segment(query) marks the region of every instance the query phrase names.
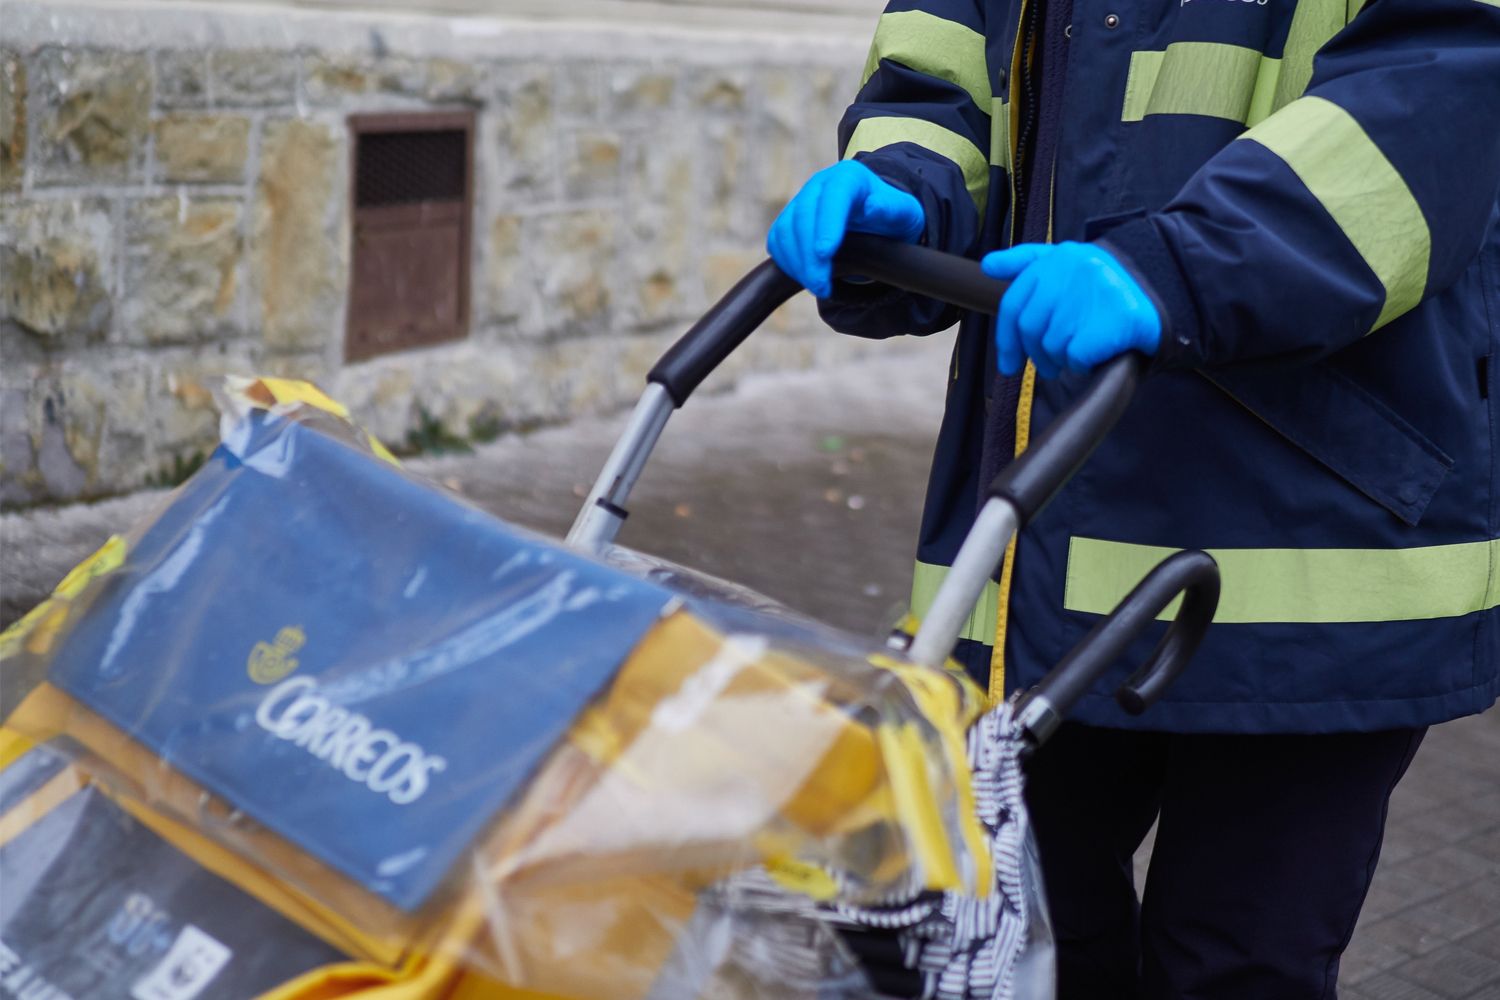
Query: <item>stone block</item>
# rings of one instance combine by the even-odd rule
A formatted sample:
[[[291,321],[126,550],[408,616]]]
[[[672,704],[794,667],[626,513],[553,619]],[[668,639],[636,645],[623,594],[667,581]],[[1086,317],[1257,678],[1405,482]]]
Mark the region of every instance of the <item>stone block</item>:
[[[160,198],[136,202],[129,207],[126,226],[125,291],[121,327],[126,342],[157,344],[201,341],[224,335],[238,325],[239,271],[243,245],[241,205],[229,200],[190,202],[173,198]]]
[[[699,108],[720,113],[742,112],[750,106],[750,73],[739,69],[716,69],[697,70],[690,77],[691,94],[694,105]]]
[[[752,222],[747,188],[751,176],[746,163],[747,141],[741,121],[715,118],[705,122],[703,133],[709,147],[715,150],[715,156],[704,163],[707,171],[705,201],[703,214],[706,231],[713,236],[739,236],[749,239],[764,236]]]
[[[477,100],[484,83],[484,74],[482,68],[474,62],[445,58],[435,58],[428,61],[426,68],[426,84],[423,92],[427,100],[435,102],[473,102]]]
[[[597,65],[590,61],[568,61],[557,66],[554,71],[553,86],[557,113],[560,118],[571,121],[594,121],[599,119],[603,108],[601,71]]]
[[[659,67],[628,66],[615,69],[608,77],[608,105],[611,121],[624,117],[662,115],[672,107],[677,87],[678,73]]]
[[[569,335],[607,325],[612,303],[610,279],[615,266],[618,223],[614,213],[598,210],[586,210],[549,215],[533,220],[528,238],[528,249],[538,260],[546,262],[536,275],[547,333]]]
[[[292,54],[266,50],[212,52],[210,59],[212,87],[216,104],[223,105],[253,107],[283,105],[294,102],[298,75],[297,58]]]
[[[145,448],[147,416],[146,367],[138,363],[100,369],[67,363],[33,372],[21,405],[16,405],[11,392],[4,393],[8,420],[19,417],[24,436],[7,441],[7,460],[0,493],[8,503],[42,500],[77,500],[142,485],[146,478]],[[9,463],[12,454],[20,461],[14,474]]]
[[[0,246],[0,321],[9,319],[33,335],[52,341],[71,336],[101,339],[109,328],[112,310],[112,247],[114,230],[108,205],[97,200],[35,202],[17,207],[9,220],[11,227]]]
[[[0,508],[25,505],[42,498],[40,475],[36,467],[36,456],[28,426],[27,391],[23,384],[0,386]]]
[[[306,97],[311,103],[320,105],[339,104],[348,99],[369,93],[377,89],[378,75],[372,60],[366,56],[342,53],[329,55],[319,54],[306,57],[303,64],[303,84]]]
[[[340,106],[348,101],[371,95],[388,95],[415,98],[425,98],[434,79],[429,61],[388,55],[374,56],[361,53],[309,54],[303,61],[303,90],[309,103],[321,106]],[[452,86],[461,91],[463,85],[456,80]],[[437,85],[440,89],[445,85],[439,80]]]
[[[166,182],[188,182],[239,183],[243,181],[248,150],[250,123],[248,118],[237,115],[174,113],[153,122],[157,179]]]
[[[513,322],[527,315],[535,301],[531,288],[529,263],[531,258],[524,241],[524,226],[521,216],[511,214],[496,217],[490,225],[487,244],[482,241],[484,265],[481,274],[477,313],[483,321],[493,323]]]
[[[24,173],[27,144],[27,117],[26,113],[27,77],[25,64],[17,53],[0,50],[0,191],[17,190],[21,185]]]
[[[35,58],[28,76],[32,91],[31,108],[35,116],[33,164],[39,184],[95,184],[128,182],[139,178],[144,164],[153,91],[148,57],[132,53],[46,48]]]
[[[822,124],[815,84],[809,75],[795,70],[777,68],[768,71],[761,80],[765,98],[757,119],[757,155],[755,159],[759,175],[759,217],[762,228],[766,228],[812,173],[835,160],[836,136],[831,130],[826,136],[817,133]]]
[[[809,117],[807,134],[812,142],[811,151],[819,163],[833,162],[837,155],[837,127],[846,110],[856,97],[860,83],[859,74],[851,69],[845,72],[824,67],[808,69]]]
[[[208,83],[209,74],[207,52],[194,50],[178,51],[168,50],[155,53],[156,85],[155,94],[157,106],[164,108],[194,108],[206,106],[209,102]]]
[[[338,322],[345,280],[346,239],[335,219],[339,210],[343,160],[341,140],[325,125],[302,120],[268,122],[263,135],[251,230],[251,260],[260,308],[260,321],[266,346],[276,351],[320,351],[341,338]]]
[[[496,71],[493,112],[482,116],[477,156],[480,168],[486,172],[484,189],[491,197],[518,198],[532,203],[554,201],[558,190],[555,162],[556,126],[551,70],[546,67],[527,64],[504,63]]]
[[[659,143],[649,140],[632,142],[628,148],[623,202],[635,245],[625,261],[629,264],[631,287],[624,296],[631,324],[648,326],[683,317],[701,303],[696,262],[690,249],[697,244],[694,190],[694,154],[685,142]]]
[[[565,192],[569,199],[580,200],[611,198],[619,195],[622,154],[622,141],[617,133],[598,130],[581,130],[573,133],[565,138],[566,153],[564,158]]]

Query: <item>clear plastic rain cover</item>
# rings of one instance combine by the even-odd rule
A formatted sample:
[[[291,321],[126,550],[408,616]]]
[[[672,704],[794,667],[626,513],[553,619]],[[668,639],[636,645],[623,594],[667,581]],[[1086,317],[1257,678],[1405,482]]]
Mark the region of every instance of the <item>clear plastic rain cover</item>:
[[[0,996],[153,1000],[271,996],[714,998],[868,996],[878,988],[934,996],[1046,996],[1050,949],[1005,706],[985,715],[982,695],[960,672],[922,669],[828,629],[768,610],[765,601],[617,549],[596,559],[505,524],[406,472],[337,405],[305,382],[234,379],[224,394],[223,441],[202,469],[129,533],[114,538],[61,583],[53,596],[0,637],[0,672],[36,680],[0,735]]]

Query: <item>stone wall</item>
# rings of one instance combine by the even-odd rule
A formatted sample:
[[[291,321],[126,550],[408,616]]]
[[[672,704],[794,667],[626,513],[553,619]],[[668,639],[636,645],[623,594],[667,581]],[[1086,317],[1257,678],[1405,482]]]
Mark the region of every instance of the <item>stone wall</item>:
[[[639,392],[642,374],[667,343],[759,258],[765,227],[803,178],[834,155],[834,123],[856,86],[865,43],[856,33],[780,35],[296,11],[0,2],[0,504],[11,506],[98,496],[179,478],[217,439],[211,388],[223,372],[289,374],[314,378],[395,447],[431,437],[470,438],[620,407]],[[471,108],[477,113],[471,327],[465,341],[345,365],[343,360],[350,236],[347,115],[355,112]],[[803,367],[836,362],[861,346],[823,331],[805,300],[781,312],[730,368]]]

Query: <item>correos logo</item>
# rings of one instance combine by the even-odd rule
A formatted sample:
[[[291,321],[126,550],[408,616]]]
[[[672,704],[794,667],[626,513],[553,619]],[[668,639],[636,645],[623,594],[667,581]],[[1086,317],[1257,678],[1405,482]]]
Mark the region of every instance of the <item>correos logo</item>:
[[[267,693],[254,715],[258,724],[272,735],[297,745],[341,772],[345,777],[387,797],[395,805],[406,805],[419,799],[427,790],[431,776],[447,768],[444,757],[426,753],[421,747],[375,725],[366,717],[334,704],[317,693],[317,681],[309,677],[287,679]]]

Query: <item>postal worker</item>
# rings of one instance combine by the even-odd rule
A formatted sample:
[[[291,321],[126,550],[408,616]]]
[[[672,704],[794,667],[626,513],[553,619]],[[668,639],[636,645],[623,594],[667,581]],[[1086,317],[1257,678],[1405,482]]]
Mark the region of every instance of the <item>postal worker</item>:
[[[983,484],[1080,391],[1091,368],[1127,350],[1150,356],[1152,374],[1108,441],[1011,551],[954,655],[995,697],[1031,685],[1168,550],[1203,547],[1219,561],[1224,583],[1218,617],[1193,665],[1161,702],[1139,719],[1124,715],[1101,689],[1036,757],[1028,791],[1058,936],[1063,999],[1155,997],[1272,1000],[1330,997],[1379,855],[1388,799],[1430,725],[1487,709],[1500,693],[1500,428],[1495,370],[1500,331],[1500,0],[892,0],[880,21],[862,85],[839,130],[842,160],[812,177],[775,223],[768,246],[777,262],[818,296],[828,324],[865,337],[932,333],[959,324],[917,553],[913,609],[920,618],[972,521]],[[886,287],[832,279],[829,261],[847,230],[876,233],[978,258],[990,275],[1013,282],[994,321]],[[1154,822],[1158,830],[1143,894],[1134,891],[1131,857]]]

